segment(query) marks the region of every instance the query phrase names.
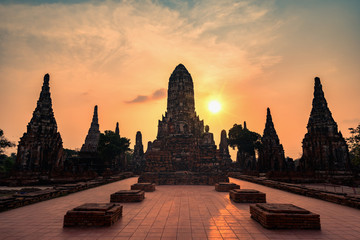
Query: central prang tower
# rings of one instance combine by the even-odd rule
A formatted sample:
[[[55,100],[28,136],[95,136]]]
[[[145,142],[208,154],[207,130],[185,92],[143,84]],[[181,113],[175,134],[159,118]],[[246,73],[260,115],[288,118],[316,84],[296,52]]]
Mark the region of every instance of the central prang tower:
[[[192,77],[187,70],[182,64],[179,64],[171,75],[169,81],[168,88],[168,92],[167,111],[170,117],[182,119],[186,119],[187,117],[195,114],[194,92],[193,85]]]
[[[204,122],[196,115],[195,108],[193,80],[190,74],[182,64],[179,64],[172,73],[169,80],[168,91],[167,110],[158,123],[158,131],[156,140],[149,142],[147,150],[145,154],[146,164],[146,172],[167,172],[186,171],[200,173],[216,171],[217,166],[221,165],[222,160],[217,149],[213,138],[213,134],[209,132],[209,128],[207,125],[204,132]]]
[[[183,65],[179,64],[172,73],[169,80],[168,89],[167,111],[158,125],[158,132],[157,139],[159,140],[171,136],[191,136],[200,137],[204,132],[204,126],[203,121],[200,121],[198,116],[196,116],[195,107],[194,94],[193,81],[191,75]]]

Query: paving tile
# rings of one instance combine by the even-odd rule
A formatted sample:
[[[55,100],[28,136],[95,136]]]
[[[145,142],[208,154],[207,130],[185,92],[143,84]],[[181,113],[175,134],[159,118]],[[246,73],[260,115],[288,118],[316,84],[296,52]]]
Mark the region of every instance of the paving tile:
[[[149,232],[146,237],[161,237],[162,235],[162,233],[160,232]]]
[[[266,193],[268,202],[277,203],[291,203],[316,213],[320,214],[322,228],[320,231],[314,230],[269,230],[264,228],[250,217],[248,204],[235,203],[229,200],[228,194],[214,191],[213,186],[157,186],[157,191],[146,193],[146,199],[139,203],[123,203],[123,217],[111,227],[99,228],[62,228],[63,217],[66,211],[87,202],[108,202],[111,193],[124,189],[129,189],[132,184],[136,182],[138,178],[131,178],[117,182],[90,189],[59,198],[54,199],[0,213],[0,239],[35,239],[67,240],[72,239],[103,239],[125,240],[134,239],[147,239],[151,240],[168,239],[195,239],[280,239],[346,239],[351,240],[360,239],[360,210],[294,194],[244,181],[234,179],[230,180],[243,188],[256,189]]]
[[[147,240],[161,240],[161,237],[156,237],[148,236],[144,239]]]

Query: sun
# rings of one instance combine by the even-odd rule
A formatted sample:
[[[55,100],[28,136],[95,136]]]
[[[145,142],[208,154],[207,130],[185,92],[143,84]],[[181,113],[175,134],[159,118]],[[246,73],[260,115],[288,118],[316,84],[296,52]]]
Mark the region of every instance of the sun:
[[[208,108],[210,112],[215,114],[219,112],[221,110],[221,106],[220,102],[216,100],[213,100],[209,102],[208,107]]]

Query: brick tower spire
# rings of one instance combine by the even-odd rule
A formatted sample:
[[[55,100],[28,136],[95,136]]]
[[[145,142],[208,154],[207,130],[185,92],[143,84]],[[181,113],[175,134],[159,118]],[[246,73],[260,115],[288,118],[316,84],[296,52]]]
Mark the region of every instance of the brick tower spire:
[[[329,130],[333,133],[337,132],[338,127],[332,116],[332,114],[328,107],[327,101],[326,100],[324,96],[324,93],[322,89],[322,85],[320,81],[320,78],[316,77],[315,79],[314,92],[314,97],[312,103],[312,108],[310,116],[308,121],[307,128],[309,132],[316,131],[320,130],[320,128],[325,127],[330,127]]]
[[[263,145],[259,155],[259,161],[258,168],[259,166],[259,171],[263,172],[272,171],[280,171],[284,169],[285,165],[285,159],[283,147],[280,143],[279,139],[273,124],[271,113],[269,108],[267,108],[267,112],[265,128],[263,133],[262,140]]]
[[[92,121],[87,135],[85,141],[86,142],[82,145],[81,152],[97,152],[97,149],[99,141],[100,135],[98,119],[98,107],[99,106],[95,105],[94,110]]]
[[[190,74],[187,70],[183,64],[179,64],[175,69],[171,75],[169,80],[168,89],[168,93],[167,110],[168,116],[172,118],[179,119],[185,118],[189,116],[195,116],[194,90],[193,86],[193,82],[192,78]]]
[[[161,120],[159,120],[158,127],[158,133],[157,138],[160,139],[172,135],[194,136],[201,137],[204,132],[204,125],[202,120],[201,122],[198,115],[197,117],[195,110],[193,81],[191,76],[183,64],[179,64],[172,73],[169,79],[168,90],[167,111]]]
[[[119,125],[118,121],[116,124],[115,133],[118,135],[120,135]]]
[[[314,96],[312,103],[312,108],[307,126],[308,133],[307,131],[303,140],[303,154],[301,162],[303,170],[345,170],[349,165],[349,154],[347,145],[342,135],[338,130],[337,124],[334,120],[331,112],[328,107],[324,94],[320,80],[317,76],[315,79]]]
[[[168,89],[167,110],[158,123],[158,132],[156,140],[150,144],[151,148],[148,148],[145,155],[147,165],[146,170],[150,172],[165,171],[199,171],[208,167],[210,163],[212,164],[217,161],[216,156],[217,152],[212,133],[208,132],[209,128],[207,126],[204,133],[204,122],[197,116],[195,111],[194,90],[193,80],[190,74],[182,64],[178,64],[172,73],[169,79]]]
[[[57,130],[57,125],[52,107],[52,102],[50,92],[49,82],[50,78],[48,73],[44,77],[42,89],[35,109],[32,118],[27,126],[27,131],[20,140],[18,147],[17,160],[17,166],[19,170],[36,171],[45,173],[62,166],[63,162],[63,149],[62,140],[60,134]]]

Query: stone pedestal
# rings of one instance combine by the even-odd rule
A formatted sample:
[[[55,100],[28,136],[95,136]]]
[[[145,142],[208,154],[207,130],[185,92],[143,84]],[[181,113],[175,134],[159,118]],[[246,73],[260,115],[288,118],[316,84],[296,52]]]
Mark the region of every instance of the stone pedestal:
[[[18,198],[28,199],[32,201],[30,202],[35,202],[42,201],[55,197],[59,196],[60,195],[59,191],[52,189],[46,189],[38,191],[25,193],[24,194],[18,193],[19,194],[14,194],[13,197]]]
[[[304,209],[291,204],[274,204],[262,203],[258,203],[255,205],[250,205],[250,209],[251,217],[260,223],[263,227],[271,229],[321,229],[320,220],[320,215],[316,214]]]
[[[142,190],[146,192],[151,192],[155,191],[155,184],[153,183],[136,183],[131,186],[131,190]]]
[[[64,217],[64,221],[63,225],[64,227],[87,226],[110,226],[116,222],[122,215],[122,209],[123,207],[117,204],[111,203],[87,203],[68,211]]]
[[[234,189],[229,191],[229,196],[234,202],[243,203],[266,203],[266,194],[256,190],[250,189]]]
[[[195,172],[181,171],[176,172],[146,172],[140,175],[138,181],[139,183],[148,182],[154,183],[157,185],[213,185],[220,181],[228,181],[228,177],[222,174],[212,173],[203,173]]]
[[[220,182],[215,184],[215,190],[219,192],[229,192],[231,190],[236,189],[240,189],[240,186],[234,183],[222,182]]]
[[[110,202],[141,202],[145,197],[145,192],[141,190],[121,190],[117,192],[116,192],[110,196]]]

